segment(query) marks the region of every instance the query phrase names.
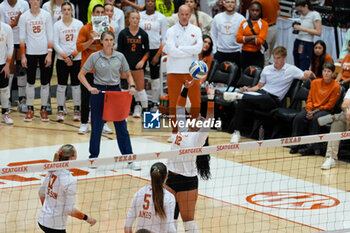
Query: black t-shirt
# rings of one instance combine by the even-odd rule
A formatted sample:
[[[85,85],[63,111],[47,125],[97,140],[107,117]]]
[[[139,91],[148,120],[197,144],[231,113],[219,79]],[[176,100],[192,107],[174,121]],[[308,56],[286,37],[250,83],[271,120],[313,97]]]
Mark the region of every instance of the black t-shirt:
[[[131,69],[136,65],[149,50],[149,42],[148,35],[143,29],[139,28],[139,30],[135,36],[130,33],[129,27],[127,27],[121,31],[118,38],[118,51],[124,54],[125,57],[128,62]]]

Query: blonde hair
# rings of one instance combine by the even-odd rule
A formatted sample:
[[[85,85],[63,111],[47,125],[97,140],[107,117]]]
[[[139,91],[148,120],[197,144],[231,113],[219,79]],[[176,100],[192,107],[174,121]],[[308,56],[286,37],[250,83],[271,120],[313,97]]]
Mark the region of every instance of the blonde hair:
[[[272,52],[273,55],[281,55],[282,57],[286,57],[287,55],[287,50],[286,48],[282,46],[277,46],[279,47],[274,48]]]
[[[66,161],[68,160],[75,155],[75,149],[73,145],[69,144],[64,144],[66,145],[61,146],[58,151],[56,151],[55,155],[54,153],[54,157],[53,161],[55,162],[62,161]]]

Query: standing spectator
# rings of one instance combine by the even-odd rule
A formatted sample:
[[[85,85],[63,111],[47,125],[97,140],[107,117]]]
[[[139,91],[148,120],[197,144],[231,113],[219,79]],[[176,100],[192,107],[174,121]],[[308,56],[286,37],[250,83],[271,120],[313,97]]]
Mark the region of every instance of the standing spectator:
[[[340,86],[333,78],[335,69],[334,63],[328,63],[323,64],[322,79],[317,79],[312,81],[310,90],[306,104],[305,109],[304,109],[296,115],[293,121],[293,127],[292,136],[312,135],[320,133],[320,127],[317,120],[319,117],[324,116],[331,113],[341,93]],[[296,146],[292,147],[290,153],[300,153],[303,155],[312,155],[310,154],[322,155],[321,146],[318,142],[304,148],[299,147],[301,146]]]
[[[277,23],[277,19],[280,13],[280,7],[279,0],[253,0],[259,2],[260,2],[262,6],[262,18],[267,22],[269,27],[266,41],[268,45],[268,48],[264,55],[265,59],[265,65],[268,65],[276,42],[277,36],[277,31],[278,31],[276,23]]]
[[[77,51],[82,53],[81,64],[82,68],[85,62],[92,53],[98,51],[102,49],[99,39],[95,39],[95,37],[99,36],[97,32],[93,31],[92,21],[82,27],[79,33],[77,40]],[[86,134],[89,130],[88,122],[89,114],[89,110],[90,93],[82,83],[81,86],[81,125],[78,131],[79,134]],[[104,7],[101,5],[96,5],[93,9],[92,16],[102,16],[104,13]],[[93,69],[90,71],[86,75],[86,79],[92,86],[93,82],[93,74],[94,70]],[[104,124],[104,129],[102,130],[106,133],[112,133],[112,131],[107,124]],[[113,31],[113,30],[110,26],[110,30]]]
[[[24,119],[27,122],[31,122],[34,118],[34,102],[35,90],[34,83],[35,85],[37,63],[40,67],[41,99],[41,105],[40,118],[44,123],[49,121],[47,110],[49,94],[50,70],[50,66],[52,63],[53,33],[52,22],[50,14],[40,8],[40,0],[29,0],[31,9],[22,14],[19,21],[20,33],[21,62],[23,67],[27,68],[27,85],[26,90],[28,111]]]
[[[140,12],[140,21],[139,26],[148,34],[149,40],[149,53],[148,64],[149,62],[151,80],[152,96],[151,111],[156,111],[160,96],[162,84],[161,85],[159,76],[160,68],[160,59],[164,45],[167,29],[168,29],[166,17],[160,13],[155,10],[155,0],[146,0],[146,11]]]
[[[120,31],[119,28],[120,28],[116,21],[113,20],[114,12],[115,7],[111,4],[109,3],[105,3],[104,8],[104,14],[109,17],[109,26],[113,29],[115,37],[116,38],[118,38],[119,32]],[[114,48],[115,50],[117,47],[117,39],[115,39]]]
[[[178,14],[179,20],[175,25],[168,29],[166,37],[166,44],[164,49],[167,54],[167,81],[169,100],[169,111],[172,122],[176,122],[176,102],[181,92],[182,85],[187,81],[193,80],[189,73],[189,68],[192,62],[198,59],[198,55],[201,51],[203,46],[202,35],[200,28],[194,25],[189,23],[191,12],[190,8],[186,5],[180,7]],[[199,116],[201,99],[200,83],[197,79],[189,90],[188,96],[191,102],[191,118],[195,118]],[[178,128],[172,124],[173,128],[171,137],[168,138],[168,142],[172,142],[176,135]]]
[[[294,61],[295,65],[302,70],[307,70],[310,66],[310,59],[313,52],[313,39],[315,35],[320,36],[322,32],[321,17],[319,13],[313,10],[313,7],[309,0],[296,0],[295,6],[297,11],[300,15],[300,21],[301,25],[295,24],[293,29],[299,33],[294,43],[293,51]]]
[[[81,53],[78,52],[76,48],[76,43],[79,32],[83,25],[82,21],[72,18],[73,5],[69,2],[64,2],[61,9],[63,18],[54,24],[54,48],[58,55],[56,65],[56,69],[58,82],[56,95],[58,108],[56,121],[64,122],[64,114],[65,96],[69,74],[71,79],[72,93],[74,105],[74,112],[73,121],[80,121],[80,105],[81,93],[80,84],[77,76],[80,70],[81,62]]]
[[[312,56],[311,57],[311,70],[314,74],[316,78],[322,78],[322,72],[324,63],[329,62],[333,63],[334,62],[332,57],[331,56],[331,55],[326,52],[326,45],[324,41],[320,40],[319,40],[314,43],[313,52]]]
[[[189,6],[191,10],[191,17],[189,21],[190,23],[195,25],[199,27],[201,30],[203,35],[210,35],[210,31],[212,22],[212,17],[209,15],[203,12],[198,10],[198,1],[196,0],[185,0],[185,4]],[[173,26],[179,19],[177,14],[174,14],[170,17],[168,17],[168,21],[169,27]]]
[[[347,89],[349,88],[350,80],[350,40],[348,43],[348,51],[349,51],[348,55],[345,56],[342,62],[341,70],[340,71],[337,76],[336,81],[340,83]]]
[[[275,48],[273,51],[274,64],[264,67],[259,82],[256,86],[249,88],[245,86],[242,89],[244,93],[230,92],[225,92],[223,96],[225,100],[241,100],[236,107],[235,113],[230,125],[230,131],[234,131],[231,139],[231,143],[238,143],[240,139],[240,130],[243,128],[246,115],[246,109],[257,109],[267,111],[275,108],[281,105],[281,102],[290,88],[294,79],[305,80],[309,79],[312,71],[307,71],[303,72],[298,68],[292,65],[286,63],[287,52],[286,48],[280,46]],[[248,92],[255,92],[260,93],[253,95]]]
[[[93,217],[89,217],[78,209],[74,208],[77,185],[77,180],[68,169],[64,169],[60,170],[50,171],[45,175],[45,178],[39,189],[39,196],[42,206],[38,218],[39,227],[46,233],[56,232],[61,233],[66,232],[66,224],[68,215],[87,222],[91,226],[95,225],[96,221]],[[54,156],[54,162],[67,161],[72,161],[77,159],[77,151],[71,144],[67,144],[62,146],[61,146]]]
[[[2,121],[6,124],[13,124],[13,120],[9,115],[9,100],[10,92],[9,85],[10,65],[11,59],[13,52],[13,33],[11,27],[4,22],[0,22],[0,98],[2,109]]]
[[[27,113],[28,110],[26,104],[26,87],[27,79],[25,69],[22,67],[21,62],[20,46],[19,31],[20,31],[18,23],[21,15],[29,9],[29,5],[27,1],[21,0],[6,0],[1,3],[0,8],[0,15],[2,22],[6,23],[12,28],[13,32],[13,36],[14,50],[10,65],[9,90],[11,93],[11,87],[13,78],[17,76],[18,96],[18,111],[22,113]]]
[[[342,47],[341,51],[339,55],[339,59],[337,61],[341,63],[342,63],[344,58],[349,52],[348,48],[348,44],[350,40],[350,29],[348,29],[346,33],[344,38]]]
[[[120,72],[125,73],[127,81],[130,87],[129,94],[133,95],[136,91],[134,81],[130,71],[129,66],[123,54],[114,50],[113,48],[114,42],[114,34],[110,31],[104,31],[101,36],[101,42],[103,49],[94,53],[92,53],[84,64],[78,76],[78,77],[81,82],[92,95],[91,98],[91,123],[92,129],[90,139],[89,150],[90,154],[89,158],[98,158],[100,151],[101,136],[104,122],[102,118],[104,102],[104,95],[101,91],[121,91],[120,86]],[[127,125],[125,120],[121,121],[115,121],[114,124],[117,137],[118,146],[120,150],[121,154],[133,154],[129,134],[127,129]],[[94,71],[93,82],[92,84],[87,80],[86,75],[92,68]],[[139,170],[139,168],[134,168],[133,163],[129,163],[127,167]]]
[[[213,51],[213,42],[210,36],[206,35],[203,35],[203,47],[201,52],[199,55],[199,60],[201,60],[205,62],[208,68],[208,72],[210,71],[213,60],[212,49]],[[202,83],[207,80],[207,77],[206,77],[202,79],[199,81]]]
[[[343,111],[341,113],[333,115],[327,115],[319,118],[319,123],[325,120],[332,123],[331,127],[330,132],[338,132],[349,131],[350,129],[350,90],[348,89],[346,93],[343,101],[341,107]],[[340,141],[329,141],[327,146],[326,157],[325,155],[326,158],[324,162],[320,168],[326,170],[336,166],[336,160],[338,160],[338,153]]]
[[[242,70],[251,65],[254,65],[263,68],[264,66],[264,56],[261,50],[261,48],[266,40],[267,35],[268,31],[268,26],[267,22],[261,19],[262,9],[262,5],[258,2],[251,2],[249,9],[249,19],[242,22],[239,28],[236,39],[238,43],[243,43],[241,58],[241,66]]]
[[[144,88],[144,66],[149,56],[149,40],[148,35],[143,29],[139,27],[140,18],[140,14],[137,12],[131,12],[129,15],[129,20],[130,26],[121,31],[119,35],[118,42],[118,51],[123,53],[129,65],[131,72],[136,84],[137,93],[135,95],[135,99],[136,103],[133,114],[133,117],[137,118],[141,117],[142,112],[148,108],[148,97],[146,92]]]
[[[114,12],[112,17],[111,20],[113,20],[116,25],[118,26],[118,30],[114,32],[116,36],[116,43],[120,32],[120,31],[124,29],[125,27],[125,17],[124,12],[120,9],[116,7],[113,5],[115,5],[115,0],[105,0],[105,4],[110,4],[114,6],[114,9],[113,12]]]
[[[168,17],[172,16],[172,15],[174,11],[174,4],[172,0],[157,0],[155,4],[156,6],[156,10],[165,16]],[[123,0],[123,3],[125,3],[140,11],[144,11],[146,7],[146,5],[145,4],[141,5],[137,5],[137,4],[129,0]]]
[[[137,223],[136,230],[145,229],[153,232],[176,233],[175,220],[174,221],[175,199],[174,195],[167,190],[164,186],[164,184],[168,177],[167,168],[163,163],[158,162],[153,164],[150,170],[151,181],[151,185],[147,185],[137,191],[133,197],[132,202],[125,221],[124,233],[132,233],[132,225],[137,218]],[[152,214],[150,214],[149,218],[145,218],[138,213],[145,211]]]
[[[246,19],[240,14],[235,12],[236,0],[226,0],[224,4],[226,11],[218,14],[214,17],[211,30],[211,36],[213,40],[214,44],[214,50],[215,54],[214,57],[220,64],[224,61],[230,61],[236,63],[237,66],[240,67],[240,61],[241,45],[236,41],[236,37],[240,24]]]

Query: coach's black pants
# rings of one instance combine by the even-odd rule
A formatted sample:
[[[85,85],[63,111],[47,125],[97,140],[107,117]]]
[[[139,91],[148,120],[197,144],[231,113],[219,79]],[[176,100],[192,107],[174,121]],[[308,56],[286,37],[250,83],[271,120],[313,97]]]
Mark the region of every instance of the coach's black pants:
[[[91,94],[83,84],[79,84],[81,85],[81,123],[83,124],[87,124],[88,122],[90,107],[89,108],[90,102],[90,96]],[[90,85],[93,86],[93,74],[91,73],[87,73],[86,76],[86,78]]]

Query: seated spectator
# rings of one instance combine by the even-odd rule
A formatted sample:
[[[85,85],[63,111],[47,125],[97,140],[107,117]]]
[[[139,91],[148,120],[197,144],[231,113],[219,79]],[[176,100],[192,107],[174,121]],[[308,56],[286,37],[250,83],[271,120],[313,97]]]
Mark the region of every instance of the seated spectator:
[[[340,71],[337,76],[336,81],[343,85],[346,90],[349,88],[350,78],[350,40],[348,43],[348,48],[349,54],[345,56],[342,62],[341,70]]]
[[[286,63],[287,52],[286,48],[280,46],[273,49],[273,65],[265,66],[261,74],[260,82],[256,86],[249,88],[245,86],[242,89],[243,93],[231,92],[225,92],[223,96],[225,100],[232,100],[240,99],[235,111],[234,117],[231,122],[229,129],[234,132],[231,139],[231,143],[238,143],[240,136],[240,131],[243,125],[245,117],[245,110],[250,109],[255,109],[267,111],[280,106],[282,101],[289,89],[294,79],[308,80],[312,72],[307,70],[303,72],[295,66]]]
[[[340,85],[333,79],[335,68],[334,64],[329,62],[324,64],[322,74],[323,79],[317,79],[312,82],[308,98],[306,102],[306,106],[301,112],[296,115],[293,121],[293,127],[292,136],[295,137],[296,136],[311,135],[320,133],[320,127],[317,121],[319,117],[327,115],[331,113],[341,93]],[[291,154],[297,153],[301,153],[303,155],[312,155],[310,154],[320,155],[322,154],[321,147],[320,143],[316,143],[306,147],[302,148],[304,146],[293,146],[290,151]]]
[[[350,29],[348,29],[345,35],[344,42],[343,40],[343,45],[341,51],[339,55],[339,59],[336,61],[342,63],[344,58],[348,53],[349,55],[348,44],[350,40]]]
[[[211,37],[207,35],[203,35],[203,47],[201,52],[199,55],[199,60],[201,60],[205,62],[207,64],[208,70],[209,71],[211,67],[213,59],[212,51],[213,49],[213,43]],[[202,79],[199,81],[202,83],[207,80],[207,77],[206,77]]]
[[[265,50],[262,51],[261,48],[266,40],[268,31],[268,23],[262,19],[262,5],[258,2],[252,2],[249,7],[249,19],[242,22],[240,26],[237,34],[236,39],[238,43],[243,44],[241,56],[241,66],[242,70],[251,65],[254,65],[263,68],[264,66],[264,54]]]
[[[341,106],[341,107],[343,111],[339,114],[332,115],[328,115],[319,118],[319,124],[324,125],[327,123],[333,122],[331,126],[330,132],[338,132],[349,131],[350,129],[350,91],[349,89],[345,95],[342,105]],[[325,169],[323,170],[330,169],[336,166],[336,161],[338,158],[338,153],[339,145],[340,141],[329,141],[327,147],[326,155],[326,159],[324,163],[322,164],[321,169]]]
[[[312,56],[311,57],[311,70],[315,75],[316,78],[322,78],[322,74],[323,66],[326,62],[329,62],[334,63],[333,58],[327,53],[326,52],[326,45],[324,41],[320,40],[319,40],[314,43],[313,52]]]
[[[198,0],[185,0],[185,4],[190,7],[191,11],[191,16],[189,22],[197,26],[201,29],[203,36],[204,34],[209,35],[210,33],[212,20],[211,16],[201,11],[197,10],[198,4]],[[178,14],[174,14],[170,17],[168,17],[168,26],[170,27],[174,25],[175,25],[175,23],[179,21]]]

